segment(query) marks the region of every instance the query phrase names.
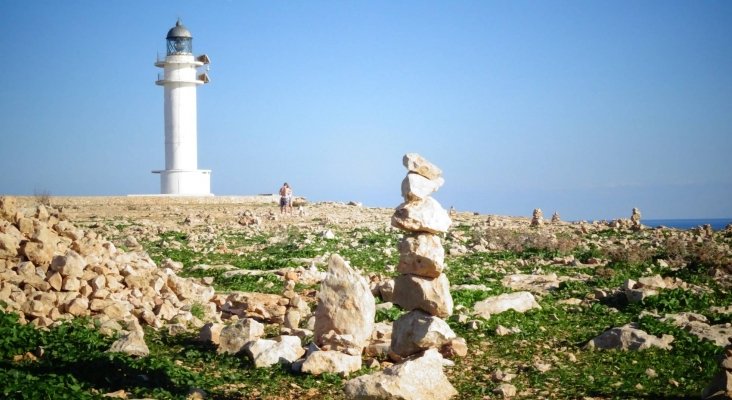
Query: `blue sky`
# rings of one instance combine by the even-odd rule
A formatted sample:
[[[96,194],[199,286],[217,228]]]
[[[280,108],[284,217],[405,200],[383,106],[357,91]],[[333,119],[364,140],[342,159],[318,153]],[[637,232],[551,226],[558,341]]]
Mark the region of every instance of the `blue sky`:
[[[114,195],[158,193],[159,177],[149,172],[164,167],[163,90],[154,84],[159,69],[152,64],[165,50],[165,34],[179,16],[194,35],[193,51],[211,56],[211,83],[198,89],[199,168],[212,169],[212,191],[218,195],[274,193],[284,180],[309,200],[359,201],[372,206],[394,207],[400,202],[401,158],[405,152],[418,152],[445,170],[446,185],[434,196],[447,208],[503,215],[530,215],[533,208],[560,212],[565,219],[606,219],[630,216],[630,209],[639,206],[645,218],[732,217],[732,2],[726,1],[230,1],[208,2],[176,1],[0,1],[0,54],[4,55],[0,91],[0,194],[27,194],[46,191],[54,195]]]

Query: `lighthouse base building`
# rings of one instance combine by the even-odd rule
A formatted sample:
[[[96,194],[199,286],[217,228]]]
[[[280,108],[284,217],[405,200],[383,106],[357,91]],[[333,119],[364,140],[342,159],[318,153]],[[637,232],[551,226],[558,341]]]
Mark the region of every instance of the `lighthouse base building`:
[[[211,196],[210,187],[211,170],[197,169],[197,121],[196,92],[197,86],[209,83],[209,77],[205,72],[199,74],[197,69],[210,63],[208,55],[193,56],[192,51],[192,35],[178,20],[175,27],[170,29],[167,35],[167,53],[165,59],[156,61],[155,66],[163,69],[163,73],[155,83],[164,88],[165,152],[165,170],[151,171],[160,175],[160,193],[165,195]]]

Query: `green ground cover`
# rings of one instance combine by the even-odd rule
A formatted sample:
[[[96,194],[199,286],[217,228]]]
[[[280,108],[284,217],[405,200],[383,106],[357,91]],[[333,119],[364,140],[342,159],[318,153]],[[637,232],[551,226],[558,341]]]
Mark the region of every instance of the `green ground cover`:
[[[642,312],[659,314],[692,311],[704,314],[714,323],[731,323],[730,315],[709,312],[709,307],[732,305],[732,295],[705,273],[703,260],[693,260],[683,269],[661,268],[655,260],[669,255],[666,249],[641,262],[616,260],[599,270],[595,267],[548,264],[541,269],[566,276],[591,276],[581,280],[567,282],[540,298],[541,309],[522,313],[510,311],[485,319],[470,317],[477,329],[452,317],[448,321],[453,330],[468,341],[469,353],[447,372],[462,399],[499,398],[491,392],[499,384],[490,377],[497,368],[517,375],[511,382],[518,388],[519,398],[558,398],[669,399],[696,398],[717,370],[716,359],[723,349]],[[285,367],[255,369],[244,356],[218,355],[213,346],[194,341],[195,333],[173,336],[147,328],[145,337],[152,354],[139,360],[125,355],[105,353],[115,338],[99,334],[90,320],[79,319],[46,331],[18,324],[14,314],[0,313],[0,393],[4,398],[57,399],[97,398],[105,393],[123,389],[131,396],[165,399],[184,399],[195,389],[203,391],[209,399],[341,399],[344,378],[331,375],[316,377],[289,372]],[[398,263],[398,231],[357,228],[334,230],[336,238],[328,240],[316,233],[296,229],[266,233],[245,230],[218,232],[209,239],[192,243],[187,233],[173,231],[161,233],[157,239],[141,242],[156,264],[168,258],[183,263],[182,276],[213,277],[216,291],[236,290],[281,293],[284,285],[275,275],[224,277],[222,270],[193,271],[195,264],[226,264],[249,270],[271,270],[302,265],[302,260],[337,252],[366,274],[396,275],[390,270]],[[452,284],[483,284],[487,290],[454,290],[455,304],[466,308],[487,297],[511,291],[499,282],[507,274],[496,266],[501,263],[513,272],[532,273],[540,261],[571,255],[581,261],[609,255],[596,246],[580,245],[570,249],[527,247],[516,250],[476,251],[447,256],[447,274]],[[676,277],[709,289],[701,294],[674,288],[636,304],[591,300],[594,289],[617,289],[625,280],[653,274]],[[585,343],[605,330],[634,321],[648,333],[674,335],[673,350],[617,351],[585,351]],[[396,308],[377,312],[377,321],[394,321],[402,312]],[[520,328],[520,333],[500,337],[495,333],[498,326]],[[621,237],[616,230],[605,230],[597,236],[613,240]],[[481,235],[462,225],[457,231],[472,238]],[[578,306],[560,303],[569,298],[587,300]],[[116,223],[120,232],[133,224]],[[297,286],[301,292],[316,287]],[[225,243],[227,252],[216,250]],[[365,366],[358,374],[370,372]]]

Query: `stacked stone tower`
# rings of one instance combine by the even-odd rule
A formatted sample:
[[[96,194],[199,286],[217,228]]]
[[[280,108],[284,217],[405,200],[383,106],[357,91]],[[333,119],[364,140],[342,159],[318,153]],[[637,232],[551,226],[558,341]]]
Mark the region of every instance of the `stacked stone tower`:
[[[448,278],[443,274],[445,253],[439,234],[445,234],[452,222],[446,210],[430,196],[443,185],[442,171],[419,155],[414,153],[404,155],[403,163],[409,172],[403,181],[401,189],[405,202],[398,206],[392,218],[392,225],[406,232],[399,244],[400,259],[397,269],[400,275],[395,278],[394,295],[394,302],[409,312],[394,322],[391,350],[393,356],[404,357],[431,348],[441,348],[457,338],[443,319],[453,314],[453,305]],[[434,332],[429,340],[424,336],[428,331]]]

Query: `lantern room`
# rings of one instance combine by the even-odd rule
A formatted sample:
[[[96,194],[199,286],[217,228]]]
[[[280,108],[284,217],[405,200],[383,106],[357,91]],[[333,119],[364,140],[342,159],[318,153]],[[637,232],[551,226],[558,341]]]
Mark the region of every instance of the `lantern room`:
[[[192,54],[192,36],[189,30],[181,23],[179,18],[175,26],[169,30],[166,37],[167,41],[167,55],[187,55]]]

